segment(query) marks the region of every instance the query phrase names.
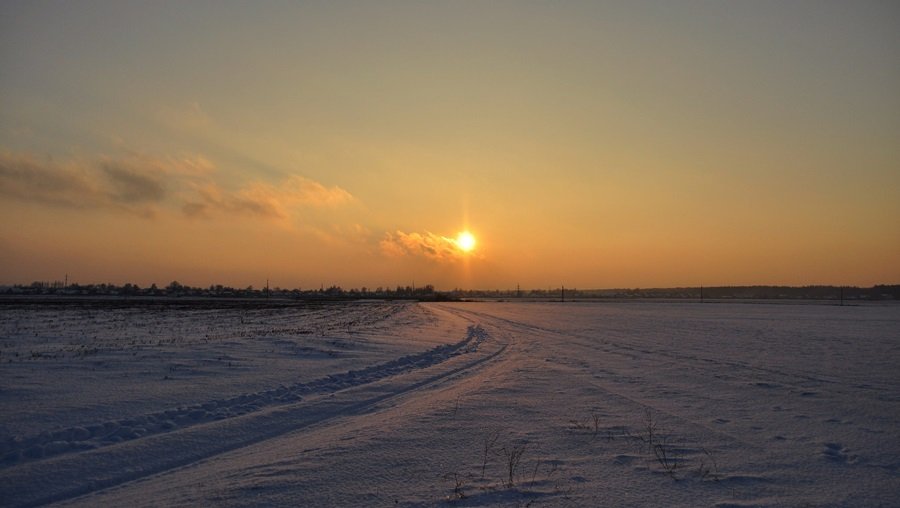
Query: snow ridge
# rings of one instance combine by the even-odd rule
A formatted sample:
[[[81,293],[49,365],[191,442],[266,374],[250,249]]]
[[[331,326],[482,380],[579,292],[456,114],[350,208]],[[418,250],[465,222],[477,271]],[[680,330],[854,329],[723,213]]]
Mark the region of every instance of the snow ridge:
[[[129,418],[83,426],[72,427],[27,437],[16,436],[8,438],[0,444],[0,469],[31,461],[72,452],[89,450],[204,423],[243,415],[264,409],[302,401],[304,396],[336,391],[369,383],[415,369],[427,368],[457,355],[476,351],[488,335],[480,325],[468,326],[466,338],[458,342],[435,347],[422,353],[404,356],[384,363],[321,378],[305,383],[298,383],[253,393],[248,393],[225,399],[220,399]]]
[[[435,372],[424,370],[465,354],[489,337],[480,326],[470,326],[464,340],[367,368],[326,377],[310,383],[295,386],[295,391],[309,389],[310,399],[301,403],[281,403],[278,396],[267,399],[265,394],[284,393],[280,388],[260,393],[257,399],[267,403],[250,413],[201,424],[189,418],[199,405],[174,410],[177,414],[189,416],[180,427],[175,420],[171,431],[123,439],[115,444],[36,460],[23,459],[0,470],[0,499],[9,506],[33,506],[70,499],[183,466],[335,418],[368,412],[381,403],[425,387],[480,365],[500,355],[506,346],[486,354],[473,355],[473,360],[456,363]],[[384,378],[406,373],[414,376],[393,382]],[[56,433],[44,436],[42,448],[45,452]],[[353,387],[337,398],[334,392]],[[387,384],[373,382],[384,379]],[[67,429],[59,433],[73,432]],[[229,400],[244,400],[238,397]]]

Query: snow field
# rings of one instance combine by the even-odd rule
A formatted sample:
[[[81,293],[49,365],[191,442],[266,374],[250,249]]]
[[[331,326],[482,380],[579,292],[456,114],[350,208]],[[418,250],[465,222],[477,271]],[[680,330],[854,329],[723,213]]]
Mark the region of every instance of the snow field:
[[[227,405],[213,413],[240,411],[240,400],[258,397],[262,393],[391,360],[442,344],[443,336],[458,342],[460,333],[456,324],[453,338],[426,309],[414,305],[373,302],[347,306],[325,304],[296,306],[167,304],[112,307],[105,305],[12,305],[0,308],[0,374],[5,389],[0,394],[0,436],[25,436],[128,419],[201,404]]]
[[[23,448],[0,469],[0,497],[11,506],[49,501],[73,505],[235,505],[566,506],[660,505],[681,506],[891,506],[900,491],[900,307],[888,305],[849,307],[668,303],[515,303],[409,304],[358,334],[367,354],[358,353],[353,367],[331,363],[327,374],[266,387],[266,377],[250,375],[237,396],[203,399],[192,392],[194,402],[173,409],[186,418],[171,427],[108,443],[79,430],[87,424],[46,430],[43,457],[28,457]],[[57,432],[62,442],[95,444],[94,449],[45,452]],[[246,396],[258,402],[247,412],[214,413],[219,406],[230,408]],[[139,418],[167,413],[156,410],[107,421],[135,420],[130,429],[140,428]],[[306,357],[295,365],[323,363]],[[347,351],[354,351],[354,335],[349,335]],[[298,400],[279,400],[284,394],[297,394]],[[191,346],[181,353],[191,359]]]

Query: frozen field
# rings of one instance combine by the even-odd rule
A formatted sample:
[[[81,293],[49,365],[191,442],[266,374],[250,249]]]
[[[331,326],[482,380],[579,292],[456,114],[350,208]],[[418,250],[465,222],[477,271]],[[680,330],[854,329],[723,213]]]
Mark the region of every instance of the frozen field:
[[[429,304],[374,302],[286,306],[244,305],[25,305],[0,302],[0,505],[158,506],[162,505],[407,506],[530,506],[897,506],[900,495],[900,304],[850,306],[718,303],[479,303]]]

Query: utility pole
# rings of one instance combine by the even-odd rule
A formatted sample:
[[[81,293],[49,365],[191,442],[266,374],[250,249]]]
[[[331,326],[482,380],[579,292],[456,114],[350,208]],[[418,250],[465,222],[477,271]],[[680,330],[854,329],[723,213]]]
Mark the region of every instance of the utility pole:
[[[565,287],[563,286],[561,286],[561,301],[564,302],[565,302]]]
[[[266,284],[266,298],[268,301],[270,293],[269,288],[269,280],[267,277]]]

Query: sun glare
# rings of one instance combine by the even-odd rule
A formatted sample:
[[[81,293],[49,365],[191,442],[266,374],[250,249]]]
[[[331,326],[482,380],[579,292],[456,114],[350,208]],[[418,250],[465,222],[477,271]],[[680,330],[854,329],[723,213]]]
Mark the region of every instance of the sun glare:
[[[464,252],[468,252],[472,251],[475,247],[476,243],[476,239],[472,234],[467,231],[463,231],[458,234],[456,239],[456,243],[459,248]]]

